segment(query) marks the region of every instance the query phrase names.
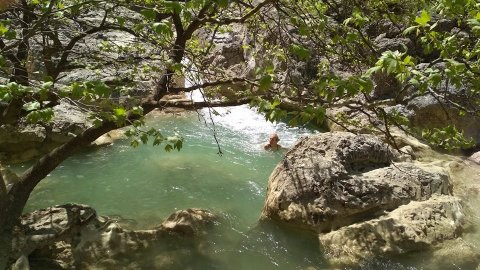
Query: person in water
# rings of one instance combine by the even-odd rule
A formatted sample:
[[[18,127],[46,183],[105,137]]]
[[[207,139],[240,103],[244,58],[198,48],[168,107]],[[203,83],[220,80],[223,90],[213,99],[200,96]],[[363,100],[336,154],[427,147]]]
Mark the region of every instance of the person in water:
[[[280,141],[280,140],[277,134],[275,133],[274,133],[270,136],[269,143],[264,146],[264,149],[267,150],[276,151],[281,149],[283,147],[277,143]]]

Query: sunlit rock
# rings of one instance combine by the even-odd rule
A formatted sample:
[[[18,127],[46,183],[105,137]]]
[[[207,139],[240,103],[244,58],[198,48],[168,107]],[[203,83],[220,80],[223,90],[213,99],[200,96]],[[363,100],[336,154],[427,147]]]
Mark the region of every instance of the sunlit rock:
[[[58,105],[53,107],[54,115],[53,119],[49,122],[43,125],[35,124],[28,124],[25,119],[20,120],[19,124],[15,126],[7,124],[0,126],[0,158],[9,163],[14,163],[26,161],[40,156],[49,152],[60,145],[68,141],[85,130],[92,125],[88,119],[88,115],[78,107],[69,103],[68,101],[62,100]]]
[[[350,133],[339,132],[335,133],[326,133],[306,138],[297,143],[286,155],[284,159],[276,168],[270,177],[266,200],[262,214],[262,219],[270,219],[277,220],[290,225],[319,232],[328,232],[364,219],[379,216],[385,211],[389,211],[412,201],[426,200],[434,194],[450,194],[450,188],[448,176],[440,173],[430,173],[410,163],[391,163],[401,157],[400,153],[387,145],[373,135],[355,135]]]
[[[400,207],[388,214],[375,219],[351,225],[329,233],[320,235],[319,240],[326,252],[326,256],[334,264],[350,264],[377,256],[401,254],[411,251],[417,251],[426,249],[442,241],[456,238],[459,234],[465,220],[464,214],[460,200],[451,196],[434,196],[429,201],[414,202]]]
[[[115,141],[123,139],[126,139],[126,136],[123,130],[119,129],[115,130],[113,130],[103,135],[95,140],[92,144],[94,146],[105,146],[113,144]]]
[[[176,233],[179,233],[183,235],[191,235],[200,234],[205,231],[205,228],[212,225],[217,218],[214,214],[206,210],[198,209],[187,209],[178,211],[168,217],[161,225],[158,229]]]
[[[174,213],[158,227],[148,230],[131,230],[123,228],[114,220],[107,217],[98,217],[94,209],[83,205],[68,204],[40,210],[22,216],[22,223],[17,232],[14,242],[15,259],[19,263],[26,264],[20,258],[28,258],[33,269],[90,269],[94,267],[113,269],[121,268],[126,269],[147,269],[156,265],[169,266],[182,264],[186,257],[181,254],[195,251],[200,239],[213,224],[217,217],[209,211],[198,209],[188,209]]]
[[[478,152],[477,152],[470,156],[469,159],[470,160],[480,165],[480,151]]]

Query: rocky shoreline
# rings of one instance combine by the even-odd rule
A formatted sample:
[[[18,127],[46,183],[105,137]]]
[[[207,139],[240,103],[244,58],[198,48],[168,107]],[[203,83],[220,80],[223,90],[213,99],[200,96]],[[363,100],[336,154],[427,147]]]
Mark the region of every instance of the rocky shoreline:
[[[461,240],[463,234],[471,225],[465,209],[472,207],[467,189],[457,186],[458,179],[452,180],[450,166],[475,166],[478,175],[479,168],[471,163],[467,165],[450,160],[447,167],[423,164],[417,161],[413,162],[411,156],[393,149],[373,135],[358,135],[342,132],[322,134],[303,139],[292,148],[270,176],[266,200],[262,214],[262,220],[274,220],[292,227],[308,230],[318,235],[319,243],[328,261],[334,266],[359,265],[378,257],[405,255],[413,251],[442,250],[442,243],[456,243],[454,249],[462,249],[471,257],[455,262],[468,268],[480,262],[480,252],[476,247]],[[450,247],[450,253],[443,251],[453,258],[455,253]],[[473,179],[460,181],[479,182]]]
[[[420,153],[394,150],[375,135],[357,135],[346,132],[329,132],[303,138],[289,151],[270,176],[266,198],[259,222],[285,224],[287,230],[293,229],[312,233],[317,238],[321,256],[334,268],[362,265],[377,258],[411,256],[417,252],[428,253],[429,263],[434,266],[448,257],[448,263],[466,269],[480,264],[480,251],[465,238],[472,229],[472,207],[480,193],[480,181],[468,178],[476,174],[480,176],[480,167],[470,160],[451,157],[419,156]],[[208,233],[219,221],[216,215],[206,210],[188,209],[174,213],[158,226],[148,230],[129,230],[117,219],[97,215],[94,209],[83,205],[68,204],[48,208],[25,214],[15,236],[15,263],[13,269],[111,269],[136,269],[144,267],[155,269],[187,267],[192,252],[201,252],[209,237]],[[154,251],[155,256],[148,255]]]
[[[218,217],[209,211],[198,209],[188,209],[175,212],[159,225],[149,230],[131,230],[123,228],[119,222],[108,217],[97,215],[95,210],[85,205],[65,204],[38,210],[24,215],[14,237],[14,248],[16,261],[11,269],[22,270],[33,269],[168,269],[172,267],[181,268],[189,264],[191,253],[200,249],[207,233],[214,225]],[[143,256],[153,249],[164,250],[155,256]]]

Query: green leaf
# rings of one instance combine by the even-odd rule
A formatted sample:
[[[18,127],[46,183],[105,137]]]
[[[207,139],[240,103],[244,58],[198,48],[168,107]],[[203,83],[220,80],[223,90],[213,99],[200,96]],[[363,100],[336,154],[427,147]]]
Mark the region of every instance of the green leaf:
[[[134,148],[138,147],[140,143],[138,140],[132,140],[131,142],[131,146]]]
[[[126,110],[123,108],[118,108],[114,109],[114,112],[117,117],[125,117],[126,115]]]
[[[157,13],[155,10],[151,9],[145,9],[141,11],[141,14],[147,19],[151,20],[155,20]]]
[[[52,108],[47,108],[43,109],[40,109],[31,111],[26,117],[28,122],[33,123],[43,122],[47,122],[51,120],[53,117],[54,113]]]
[[[271,75],[267,74],[262,77],[259,82],[259,88],[261,91],[268,90],[272,84],[273,79]]]
[[[430,22],[431,18],[427,11],[426,10],[422,10],[421,15],[415,19],[415,22],[420,25],[420,26],[425,27],[429,24],[427,23]]]
[[[164,6],[167,12],[169,12],[177,14],[181,13],[181,12],[183,8],[181,4],[181,3],[174,1],[170,2],[164,2]]]
[[[173,150],[173,149],[172,145],[168,144],[166,144],[164,148],[166,152],[169,152]]]
[[[39,102],[35,101],[31,102],[29,102],[23,105],[23,109],[28,112],[40,109],[41,105]]]
[[[126,19],[123,17],[116,17],[117,22],[120,26],[124,26],[125,24]]]
[[[290,47],[290,51],[301,60],[305,60],[304,61],[309,59],[311,55],[309,50],[302,45],[298,44],[292,44]]]
[[[215,2],[217,3],[218,7],[223,8],[224,8],[228,7],[229,1],[230,0],[216,0]]]
[[[165,36],[169,38],[173,37],[173,33],[171,25],[161,22],[159,23],[154,23],[153,25],[154,31],[158,34]]]

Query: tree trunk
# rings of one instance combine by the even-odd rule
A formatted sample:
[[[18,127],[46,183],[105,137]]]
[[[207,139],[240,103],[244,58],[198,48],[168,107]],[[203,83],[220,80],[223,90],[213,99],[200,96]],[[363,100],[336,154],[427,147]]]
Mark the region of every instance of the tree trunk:
[[[1,232],[0,233],[0,244],[1,242],[0,249],[0,269],[6,269],[9,264],[9,259],[11,251],[12,236],[11,233],[10,233],[3,231]]]
[[[63,145],[57,148],[43,157],[24,173],[20,176],[20,180],[11,187],[7,194],[0,192],[0,270],[5,269],[9,264],[12,257],[12,240],[15,227],[19,224],[22,213],[28,199],[35,186],[62,162],[76,151],[88,145],[102,135],[118,127],[112,122],[105,122],[102,126],[96,127],[92,127]],[[0,181],[4,181],[0,175]]]
[[[19,207],[12,207],[14,203],[10,196],[5,192],[7,190],[2,188],[3,192],[0,193],[0,270],[7,268],[11,262],[12,247],[13,231],[14,227],[18,224],[21,213],[17,214],[13,214],[11,210]],[[4,186],[4,179],[0,173],[0,185]]]

